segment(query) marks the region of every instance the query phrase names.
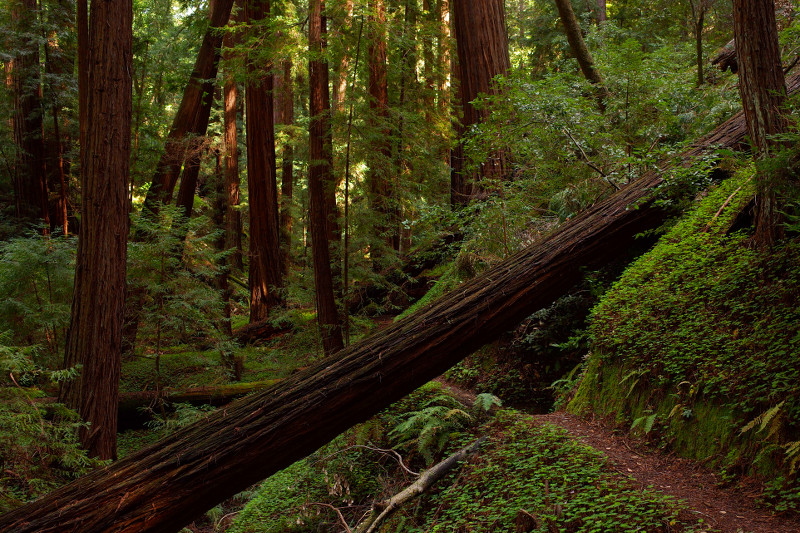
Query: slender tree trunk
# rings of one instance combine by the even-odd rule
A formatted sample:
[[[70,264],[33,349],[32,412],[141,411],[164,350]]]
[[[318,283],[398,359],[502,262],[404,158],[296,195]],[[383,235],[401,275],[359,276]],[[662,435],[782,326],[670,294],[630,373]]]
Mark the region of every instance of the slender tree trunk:
[[[497,92],[492,80],[495,76],[506,74],[510,66],[503,0],[453,0],[454,23],[459,61],[458,71],[463,112],[462,123],[466,131],[489,115],[489,109],[477,109],[471,103],[481,94],[496,94]],[[485,178],[502,179],[505,173],[505,154],[494,152],[481,167],[480,176],[464,176],[451,182],[452,195],[457,205],[465,205],[473,198],[479,198],[486,195],[479,183]]]
[[[607,5],[606,0],[596,0],[596,19],[597,23],[601,23],[607,21]]]
[[[607,89],[604,87],[602,78],[599,72],[594,65],[594,62],[590,52],[584,40],[579,23],[572,7],[571,0],[555,0],[564,29],[573,54],[578,62],[580,68],[585,78],[591,83],[597,87],[597,94],[598,106],[602,112],[605,110],[605,101],[608,96]]]
[[[249,204],[250,210],[249,282],[251,295],[250,308],[250,323],[266,319],[270,309],[283,303],[280,293],[282,287],[279,224],[274,127],[273,117],[274,109],[272,94],[273,88],[273,77],[269,71],[273,65],[267,65],[264,69],[248,60],[248,82],[245,90]],[[259,0],[254,4],[245,4],[245,16],[250,23],[267,19],[270,9],[268,0]]]
[[[234,57],[234,52],[230,49],[237,44],[238,40],[231,32],[226,32],[223,41],[223,56],[227,65],[223,92],[224,106],[225,171],[226,210],[225,221],[225,250],[234,250],[229,257],[229,265],[239,271],[243,271],[242,248],[242,224],[241,215],[238,209],[240,197],[239,157],[237,131],[237,114],[238,88],[230,65]],[[240,8],[234,19],[235,22],[241,22],[244,10]]]
[[[343,113],[345,109],[345,105],[347,85],[347,79],[350,62],[350,56],[346,50],[342,56],[336,71],[336,83],[333,83],[332,92],[333,113]],[[345,19],[342,26],[349,28],[352,23],[354,9],[353,4],[353,0],[345,0]],[[339,31],[334,35],[334,39],[339,38],[344,38],[343,32]]]
[[[105,459],[116,458],[117,407],[122,323],[124,314],[128,216],[127,188],[129,175],[132,83],[130,78],[132,55],[132,0],[109,0],[92,3],[87,48],[78,52],[92,67],[85,88],[87,106],[86,143],[81,146],[81,175],[83,204],[76,263],[75,285],[71,314],[71,321],[66,340],[65,367],[82,365],[80,377],[74,381],[63,383],[60,400],[76,409],[89,426],[81,429],[79,439],[90,455]]]
[[[739,71],[739,88],[755,159],[768,159],[778,144],[771,137],[786,131],[788,124],[782,108],[786,98],[786,89],[780,54],[773,0],[734,0],[734,29]],[[786,171],[767,172],[764,168],[758,170],[757,186],[755,243],[768,250],[782,234],[782,217],[778,200],[778,193],[787,178]]]
[[[40,0],[40,17],[42,17],[42,35],[45,40],[44,50],[45,56],[44,71],[49,82],[44,83],[45,98],[49,104],[53,130],[52,138],[47,145],[48,189],[55,193],[49,202],[49,216],[52,230],[59,229],[65,235],[69,233],[68,220],[68,208],[67,175],[69,171],[69,161],[66,154],[70,151],[70,139],[66,131],[62,131],[62,110],[64,106],[64,94],[67,90],[69,83],[67,76],[72,74],[75,57],[75,48],[65,43],[61,36],[67,32],[74,32],[75,28],[71,11],[73,7],[67,0],[58,0],[45,21]],[[47,34],[44,28],[45,24],[59,29]]]
[[[309,64],[310,109],[309,152],[309,211],[318,321],[325,353],[331,354],[343,348],[342,332],[334,296],[334,286],[331,266],[330,239],[333,213],[330,209],[330,203],[327,197],[333,196],[332,155],[330,140],[330,110],[328,65],[324,58],[326,23],[323,13],[323,0],[309,0],[309,46],[311,57]]]
[[[451,28],[450,21],[450,0],[438,0],[439,32],[437,50],[437,63],[439,68],[439,72],[437,78],[437,99],[439,111],[443,114],[447,113],[450,107],[450,74],[452,70],[451,62],[450,49]]]
[[[290,136],[283,146],[281,184],[280,226],[281,248],[281,262],[284,275],[288,273],[291,262],[292,230],[293,221],[292,208],[294,173],[294,153],[293,140]],[[292,62],[290,58],[283,62],[282,83],[282,98],[281,123],[290,126],[294,126],[294,95],[292,73]]]
[[[697,87],[704,85],[704,68],[702,42],[702,34],[704,27],[705,14],[708,7],[707,0],[690,0],[691,7],[694,25],[697,72]]]
[[[187,148],[185,138],[189,135],[201,135],[192,128],[198,124],[197,117],[203,104],[204,81],[216,78],[217,67],[220,55],[219,51],[223,38],[220,29],[227,24],[234,0],[214,0],[210,5],[210,22],[202,43],[191,75],[183,94],[180,106],[175,116],[165,145],[165,149],[159,161],[145,200],[145,206],[153,212],[157,212],[157,202],[170,203],[186,154]]]
[[[47,176],[45,164],[45,147],[43,135],[43,112],[41,98],[40,65],[39,43],[32,31],[36,24],[38,8],[36,0],[16,0],[11,7],[11,17],[17,40],[11,71],[13,84],[14,108],[13,131],[17,152],[14,181],[14,194],[17,219],[43,221],[49,229],[49,222]]]
[[[374,226],[376,244],[370,247],[370,257],[376,270],[382,270],[382,258],[385,252],[384,248],[391,249],[393,240],[391,206],[393,201],[390,174],[392,168],[389,123],[389,109],[387,65],[386,14],[385,0],[370,1],[368,61],[369,76],[368,80],[369,106],[370,112],[368,122],[371,129],[371,145],[367,162],[369,169],[367,176],[370,206],[376,219]]]

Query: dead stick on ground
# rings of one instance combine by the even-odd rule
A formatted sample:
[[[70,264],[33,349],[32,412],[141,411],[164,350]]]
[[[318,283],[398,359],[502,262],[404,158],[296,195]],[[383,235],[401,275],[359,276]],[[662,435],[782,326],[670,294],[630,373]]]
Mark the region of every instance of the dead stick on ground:
[[[375,505],[369,515],[355,528],[354,533],[377,533],[382,524],[404,504],[425,492],[437,481],[468,456],[476,452],[486,439],[486,437],[482,437],[470,445],[460,450],[422,473],[416,481],[405,489],[388,500]]]

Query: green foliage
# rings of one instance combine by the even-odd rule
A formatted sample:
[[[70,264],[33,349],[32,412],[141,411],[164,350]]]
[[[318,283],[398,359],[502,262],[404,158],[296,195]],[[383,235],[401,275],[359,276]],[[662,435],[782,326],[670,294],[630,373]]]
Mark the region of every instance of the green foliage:
[[[132,233],[143,236],[140,240],[130,242],[128,256],[128,294],[140,298],[129,303],[138,306],[142,323],[150,328],[156,339],[156,352],[163,346],[179,342],[216,340],[221,338],[219,326],[223,318],[223,305],[220,291],[213,286],[217,275],[220,255],[213,245],[217,233],[207,229],[209,221],[204,217],[183,218],[178,207],[161,206],[156,221],[140,211],[132,217]]]
[[[449,475],[444,488],[426,498],[421,510],[413,516],[414,526],[395,530],[420,532],[481,531],[514,532],[520,522],[527,525],[526,531],[546,532],[551,531],[701,531],[700,524],[678,519],[680,507],[674,502],[653,492],[641,490],[623,477],[608,470],[603,455],[569,437],[563,430],[547,424],[536,425],[532,418],[512,411],[500,411],[496,420],[481,429],[490,437],[479,453],[457,472]]]
[[[4,333],[0,338],[0,371],[5,378],[0,384],[0,401],[4,407],[0,411],[0,513],[36,498],[73,479],[88,472],[101,463],[86,456],[77,439],[77,430],[85,425],[76,413],[60,404],[37,403],[37,399],[45,396],[40,390],[26,386],[35,382],[64,380],[75,376],[72,372],[49,372],[36,364],[35,348],[9,346],[10,335]]]
[[[435,456],[440,453],[451,439],[453,434],[463,430],[473,421],[473,416],[464,410],[462,405],[450,395],[441,392],[421,404],[420,409],[403,414],[399,418],[399,423],[389,433],[390,438],[400,449],[415,450],[423,456],[427,463],[432,463]]]
[[[776,400],[783,399],[789,420],[797,421],[800,416],[800,394],[795,385],[800,377],[797,343],[800,319],[797,308],[790,304],[800,298],[800,271],[796,268],[800,247],[797,242],[787,242],[767,256],[748,247],[747,234],[724,234],[750,196],[749,179],[745,176],[737,180],[730,180],[711,192],[694,213],[682,221],[662,239],[657,247],[630,267],[594,311],[592,330],[595,347],[605,360],[622,360],[632,367],[647,369],[663,383],[696,383],[705,397],[719,399],[748,413],[763,410]]]
[[[14,331],[12,342],[17,344],[40,345],[45,348],[44,352],[37,352],[37,356],[46,356],[48,366],[55,368],[63,352],[64,340],[69,319],[74,272],[76,239],[33,233],[26,237],[19,237],[0,243],[0,331]]]
[[[795,304],[800,297],[800,241],[787,239],[768,254],[751,248],[748,234],[730,231],[753,194],[752,168],[747,168],[708,192],[693,212],[682,219],[659,241],[655,248],[631,265],[593,311],[591,330],[594,353],[571,408],[580,410],[590,408],[598,413],[615,415],[618,422],[633,421],[631,427],[653,434],[682,453],[699,459],[710,460],[731,475],[746,472],[782,478],[780,490],[774,486],[766,497],[775,505],[786,509],[797,496],[795,444],[800,426],[800,353],[797,348],[800,337],[800,312]]]

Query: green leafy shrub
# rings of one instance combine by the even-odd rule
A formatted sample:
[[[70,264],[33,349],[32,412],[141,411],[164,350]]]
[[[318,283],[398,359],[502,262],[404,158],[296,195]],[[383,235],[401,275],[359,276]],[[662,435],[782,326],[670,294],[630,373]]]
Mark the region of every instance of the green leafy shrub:
[[[84,425],[76,413],[60,404],[50,404],[40,403],[35,400],[46,395],[38,389],[26,386],[34,383],[58,381],[75,377],[75,370],[51,372],[36,364],[35,348],[7,346],[9,335],[5,334],[0,339],[0,370],[4,377],[0,385],[0,401],[4,407],[0,411],[0,513],[32,500],[85,473],[102,463],[86,456],[77,439],[78,429]]]

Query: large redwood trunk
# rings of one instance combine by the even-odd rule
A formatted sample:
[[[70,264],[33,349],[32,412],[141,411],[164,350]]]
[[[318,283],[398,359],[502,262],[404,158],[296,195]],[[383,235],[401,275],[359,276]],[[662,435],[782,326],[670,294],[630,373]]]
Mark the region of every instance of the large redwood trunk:
[[[786,99],[786,90],[783,70],[781,62],[773,0],[734,0],[734,30],[739,71],[739,88],[753,150],[757,159],[769,158],[777,145],[772,136],[785,132],[787,128],[787,120],[781,109]],[[786,172],[760,170],[758,174],[756,206],[756,227],[755,240],[761,247],[768,248],[782,235],[782,223],[781,206],[778,201],[777,190],[786,185],[780,182],[787,180]]]
[[[250,216],[249,281],[251,294],[250,311],[250,323],[266,319],[270,309],[281,304],[280,291],[282,287],[279,229],[279,219],[273,113],[273,78],[269,70],[272,66],[267,64],[266,72],[252,61],[248,61],[248,82],[245,90],[248,167],[249,210]],[[269,0],[245,4],[245,15],[250,23],[267,18],[269,11]]]
[[[132,81],[130,76],[132,56],[132,0],[109,0],[92,3],[89,29],[88,50],[79,50],[92,66],[85,89],[87,106],[86,143],[81,146],[82,220],[80,227],[76,264],[75,285],[70,324],[66,340],[65,367],[83,365],[78,380],[64,382],[59,398],[77,411],[89,426],[80,430],[81,443],[91,455],[106,459],[116,458],[117,403],[120,362],[122,322],[124,312],[127,240],[129,226],[127,192],[129,172]]]
[[[190,135],[204,135],[194,129],[200,124],[196,119],[202,107],[205,81],[216,78],[217,67],[220,56],[220,48],[223,37],[220,29],[227,24],[234,0],[214,0],[210,5],[210,22],[202,43],[191,75],[184,92],[181,103],[175,116],[165,145],[165,149],[158,164],[144,203],[150,210],[157,211],[157,202],[170,203],[186,154],[186,137]]]
[[[333,160],[332,147],[330,141],[330,108],[328,64],[323,58],[326,21],[323,15],[323,0],[311,0],[309,6],[309,47],[311,54],[309,65],[309,85],[310,89],[309,108],[310,117],[309,146],[309,216],[312,244],[312,258],[314,270],[317,314],[324,351],[329,355],[344,348],[342,332],[334,295],[334,285],[331,264],[330,241],[335,230],[335,202],[330,199],[334,198]]]
[[[485,108],[479,110],[471,103],[482,93],[487,95],[496,94],[497,90],[492,81],[495,76],[506,74],[510,66],[503,0],[452,0],[455,33],[459,62],[457,71],[460,87],[463,116],[462,123],[466,132],[472,125],[480,123],[491,111]],[[471,199],[483,197],[485,193],[480,183],[482,178],[503,179],[505,172],[505,154],[496,151],[482,165],[479,175],[468,175],[454,176],[451,185],[451,203],[458,205],[466,205]]]
[[[32,503],[0,517],[0,529],[24,533],[87,531],[148,532],[175,531],[208,508],[298,460],[358,422],[363,421],[436,376],[485,343],[492,341],[532,312],[550,304],[580,281],[585,266],[591,268],[618,259],[633,242],[636,234],[662,225],[666,214],[644,201],[662,181],[659,172],[652,172],[593,207],[544,238],[409,317],[261,393],[239,401],[122,460],[59,489]],[[741,113],[681,155],[686,163],[716,146],[737,147],[743,142],[746,129]]]

